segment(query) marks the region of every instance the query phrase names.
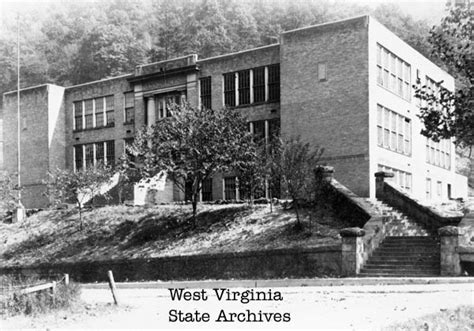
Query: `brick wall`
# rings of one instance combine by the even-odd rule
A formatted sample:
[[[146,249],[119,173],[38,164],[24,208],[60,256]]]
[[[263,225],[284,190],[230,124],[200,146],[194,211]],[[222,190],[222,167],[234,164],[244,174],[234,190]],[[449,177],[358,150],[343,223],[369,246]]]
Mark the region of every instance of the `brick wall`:
[[[64,132],[64,119],[62,112],[63,88],[48,84],[22,90],[20,94],[20,102],[21,165],[21,183],[24,188],[22,203],[29,208],[43,207],[47,203],[47,199],[43,196],[44,188],[41,182],[47,178],[47,172],[52,168],[64,168],[64,147],[65,143]],[[17,144],[17,95],[15,91],[4,95],[4,147],[5,169],[8,173],[13,174],[18,172]]]
[[[367,157],[369,150],[368,115],[368,42],[367,17],[362,17],[350,20],[282,33],[281,52],[281,125],[283,138],[299,134],[303,140],[326,149],[323,156],[333,158],[328,164],[335,166],[335,178],[358,194],[367,195],[369,188],[369,171]],[[325,63],[327,68],[327,79],[323,82],[318,80],[318,63]],[[356,157],[358,162],[343,157]]]

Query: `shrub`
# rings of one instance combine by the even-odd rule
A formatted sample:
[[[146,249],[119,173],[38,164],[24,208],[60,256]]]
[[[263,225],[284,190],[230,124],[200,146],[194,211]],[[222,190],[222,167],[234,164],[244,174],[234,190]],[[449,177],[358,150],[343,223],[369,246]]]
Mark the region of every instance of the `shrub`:
[[[29,315],[33,315],[47,312],[54,309],[69,308],[80,296],[80,285],[70,282],[67,287],[62,281],[57,283],[54,297],[54,301],[51,292],[47,290],[38,291],[33,293],[25,294],[21,294],[21,289],[44,283],[51,282],[46,280],[40,280],[36,278],[32,278],[25,280],[19,280],[9,276],[0,276],[1,293],[0,300],[0,310],[1,314],[12,316],[22,314]]]

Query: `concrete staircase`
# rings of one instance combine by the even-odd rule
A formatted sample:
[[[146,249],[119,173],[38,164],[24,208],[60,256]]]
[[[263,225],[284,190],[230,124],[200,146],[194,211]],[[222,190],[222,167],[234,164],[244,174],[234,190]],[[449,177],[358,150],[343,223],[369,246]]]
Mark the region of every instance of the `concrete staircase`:
[[[364,277],[433,277],[440,275],[440,257],[439,242],[431,236],[388,236],[374,252],[362,269],[359,276]]]
[[[432,277],[440,276],[440,254],[439,241],[424,228],[416,222],[397,210],[378,200],[371,200],[370,202],[382,215],[392,216],[392,220],[386,224],[386,236],[384,240],[369,258],[361,270],[359,276],[364,277]]]

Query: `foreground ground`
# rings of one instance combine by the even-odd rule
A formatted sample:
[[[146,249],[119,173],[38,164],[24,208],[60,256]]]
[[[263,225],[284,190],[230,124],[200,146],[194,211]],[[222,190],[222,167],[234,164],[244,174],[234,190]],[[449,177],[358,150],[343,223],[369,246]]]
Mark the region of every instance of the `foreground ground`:
[[[112,299],[109,289],[83,289],[82,298],[85,303],[78,309],[71,311],[64,311],[35,318],[15,317],[0,321],[1,329],[18,328],[81,328],[85,329],[122,328],[132,329],[143,328],[188,328],[211,329],[301,328],[310,329],[384,329],[397,330],[401,329],[448,330],[472,330],[474,326],[474,284],[411,285],[389,285],[299,287],[270,288],[273,292],[281,291],[283,301],[255,301],[245,304],[238,301],[228,301],[220,302],[210,289],[206,290],[210,293],[207,301],[176,302],[171,300],[168,289],[120,289],[119,294],[121,304],[118,308],[110,305]],[[267,323],[214,322],[222,308],[226,312],[271,312],[290,313],[291,322]],[[209,312],[212,321],[206,323],[168,322],[170,309],[180,309],[187,312]],[[240,288],[235,290],[242,292],[247,289]],[[266,287],[257,290],[269,291]]]
[[[0,266],[23,266],[47,262],[82,261],[169,256],[206,253],[233,252],[248,250],[294,247],[311,247],[340,244],[339,229],[351,225],[340,221],[328,210],[320,209],[307,210],[303,212],[303,218],[306,226],[304,231],[294,231],[295,215],[294,210],[284,210],[277,205],[271,213],[269,205],[255,205],[237,204],[233,205],[200,205],[196,226],[190,223],[191,209],[190,205],[181,205],[159,206],[147,208],[142,207],[110,206],[84,212],[84,228],[80,229],[79,215],[77,210],[44,211],[29,217],[26,221],[16,224],[0,224]]]

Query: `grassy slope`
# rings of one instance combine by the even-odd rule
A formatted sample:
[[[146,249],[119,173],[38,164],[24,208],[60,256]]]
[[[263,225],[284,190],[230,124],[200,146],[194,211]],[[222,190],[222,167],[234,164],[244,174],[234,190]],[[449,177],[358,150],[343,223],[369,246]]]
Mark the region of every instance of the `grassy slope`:
[[[189,221],[191,210],[189,205],[183,206],[157,206],[152,208],[117,206],[110,206],[87,211],[84,215],[84,229],[80,231],[78,214],[76,210],[44,211],[29,217],[23,224],[0,224],[0,266],[27,265],[49,262],[170,256],[205,253],[226,252],[289,247],[311,247],[337,244],[341,242],[338,233],[340,229],[349,225],[338,221],[329,211],[304,211],[305,230],[298,232],[294,230],[295,218],[293,211],[286,211],[278,207],[270,214],[268,206],[257,205],[252,208],[246,205],[203,205],[199,208],[197,227],[192,227]]]

